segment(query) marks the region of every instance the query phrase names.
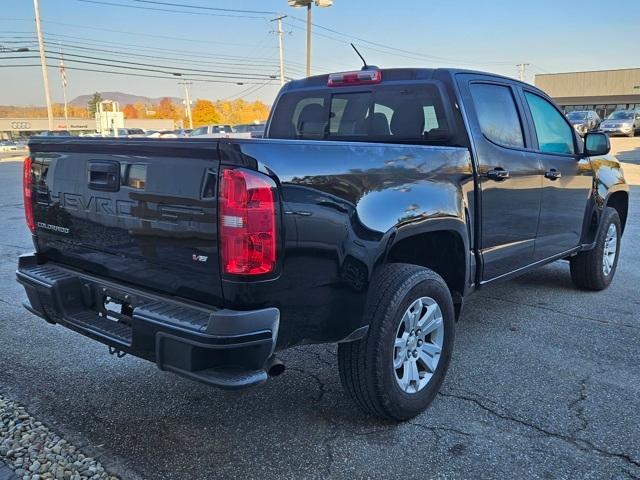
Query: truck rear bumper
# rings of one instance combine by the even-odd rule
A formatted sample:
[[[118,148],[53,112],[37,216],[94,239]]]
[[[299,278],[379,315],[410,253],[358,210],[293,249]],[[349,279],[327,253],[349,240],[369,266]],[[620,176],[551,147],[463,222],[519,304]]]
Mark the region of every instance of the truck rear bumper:
[[[279,324],[279,309],[273,308],[251,311],[234,311],[201,306],[152,293],[83,273],[55,263],[41,263],[36,254],[20,256],[16,279],[25,287],[29,301],[25,308],[49,322],[59,324],[109,346],[112,353],[126,353],[153,361],[160,368],[212,386],[233,389],[246,387],[264,382],[267,378],[267,369],[276,344]]]

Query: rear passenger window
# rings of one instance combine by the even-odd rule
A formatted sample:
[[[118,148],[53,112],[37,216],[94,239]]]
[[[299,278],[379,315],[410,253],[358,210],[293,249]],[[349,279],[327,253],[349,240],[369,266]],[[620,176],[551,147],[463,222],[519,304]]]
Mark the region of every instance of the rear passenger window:
[[[302,138],[324,138],[327,122],[325,108],[325,98],[321,97],[310,97],[303,99],[297,103],[294,110],[292,119],[295,130],[295,135]]]
[[[474,83],[470,87],[480,126],[482,133],[490,140],[498,144],[509,147],[524,147],[522,128],[514,99],[510,88],[506,86]]]
[[[543,152],[567,154],[575,154],[574,143],[573,129],[559,112],[555,108],[551,103],[539,96],[529,92],[524,93],[532,115],[538,141],[538,149]]]
[[[436,144],[450,143],[451,134],[442,96],[438,87],[432,83],[419,85],[402,85],[378,86],[366,91],[345,91],[323,88],[319,92],[307,91],[291,92],[282,96],[275,107],[268,133],[269,138],[326,140],[361,141],[421,144],[438,143]]]

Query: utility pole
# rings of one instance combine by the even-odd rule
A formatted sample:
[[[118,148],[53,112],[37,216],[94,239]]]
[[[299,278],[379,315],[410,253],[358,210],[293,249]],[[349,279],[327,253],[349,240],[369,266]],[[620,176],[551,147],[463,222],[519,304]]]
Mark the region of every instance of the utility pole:
[[[191,102],[188,87],[190,85],[192,85],[192,82],[186,81],[182,82],[179,82],[179,84],[184,86],[185,94],[185,107],[189,124],[189,128],[193,130],[193,124],[191,106]]]
[[[67,80],[64,64],[62,47],[62,43],[60,41],[60,71],[63,94],[64,107],[65,127],[69,131],[68,111],[67,92],[66,94]]]
[[[519,80],[523,82],[525,81],[525,68],[531,65],[527,63],[520,63],[522,64],[517,64],[516,67],[518,67],[519,76]]]
[[[277,21],[278,28],[276,32],[278,36],[279,57],[280,71],[280,82],[281,86],[285,84],[284,61],[283,39],[282,20],[286,15],[283,15],[271,20],[272,21]]]
[[[39,0],[33,0],[34,2],[36,29],[39,46],[39,51],[42,71],[48,119],[48,126],[49,130],[54,130],[53,114],[47,68],[41,24],[40,15]]]
[[[307,50],[306,55],[307,55],[306,66],[306,76],[309,77],[311,76],[311,53],[312,31],[312,5],[310,1],[307,5],[307,19],[306,46]]]

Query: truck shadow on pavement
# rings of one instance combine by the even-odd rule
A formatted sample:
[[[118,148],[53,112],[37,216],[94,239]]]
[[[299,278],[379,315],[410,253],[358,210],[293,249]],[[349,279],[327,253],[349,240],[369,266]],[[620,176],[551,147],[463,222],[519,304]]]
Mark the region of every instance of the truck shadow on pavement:
[[[572,288],[567,263],[554,264],[520,278],[480,292],[471,298],[458,325],[454,360],[442,390],[429,410],[409,422],[400,424],[380,421],[362,414],[343,392],[337,375],[336,346],[309,346],[292,348],[281,355],[288,371],[257,388],[236,392],[216,390],[157,370],[154,365],[135,358],[116,359],[88,340],[83,340],[60,328],[37,325],[47,330],[49,345],[75,344],[64,361],[58,359],[52,373],[56,392],[33,389],[33,403],[49,418],[56,417],[58,427],[82,431],[92,445],[102,445],[145,478],[220,478],[251,475],[261,478],[303,477],[310,478],[392,477],[394,469],[408,470],[418,461],[437,471],[454,475],[480,473],[490,465],[506,474],[532,467],[543,458],[556,467],[598,472],[625,471],[640,473],[640,452],[614,438],[621,433],[599,425],[616,414],[625,417],[640,406],[638,399],[612,379],[600,387],[594,377],[607,375],[608,364],[584,346],[583,337],[602,339],[602,325],[571,312],[572,304],[586,294]],[[514,465],[505,459],[526,453],[526,459]],[[638,426],[626,425],[626,435],[637,435]],[[610,393],[615,390],[615,405],[605,405]],[[632,347],[628,339],[620,354]]]

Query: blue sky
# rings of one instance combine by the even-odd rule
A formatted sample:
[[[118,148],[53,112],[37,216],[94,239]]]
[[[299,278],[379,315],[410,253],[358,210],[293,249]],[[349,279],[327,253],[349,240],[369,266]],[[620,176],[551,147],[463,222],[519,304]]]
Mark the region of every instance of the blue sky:
[[[333,31],[316,28],[313,43],[313,73],[359,68],[360,64],[349,46],[350,40],[356,44],[369,62],[383,67],[420,66],[428,67],[451,66],[477,69],[515,76],[517,63],[528,63],[527,80],[532,82],[534,73],[640,67],[640,0],[617,0],[610,5],[606,0],[573,2],[561,0],[499,0],[488,2],[473,0],[417,0],[395,1],[336,0],[330,9],[313,8],[314,22]],[[192,98],[231,98],[260,99],[270,103],[279,89],[278,81],[269,82],[268,76],[277,73],[277,42],[270,13],[237,13],[163,5],[167,3],[268,12],[279,12],[299,18],[286,20],[284,45],[287,76],[297,78],[303,75],[305,58],[304,10],[290,8],[285,0],[160,0],[156,2],[128,0],[100,0],[104,4],[78,0],[40,0],[45,38],[53,50],[62,39],[68,67],[127,71],[119,68],[73,63],[72,59],[112,63],[74,55],[114,60],[123,66],[146,63],[138,68],[177,70],[181,68],[205,71],[206,78],[226,83],[193,82]],[[92,72],[71,71],[67,71],[69,98],[95,91],[120,91],[154,97],[183,95],[176,78],[148,78]],[[44,99],[39,67],[0,67],[0,104],[43,105]],[[33,5],[30,0],[3,0],[0,21],[0,46],[16,47],[34,41]],[[62,94],[56,60],[51,60],[49,70],[53,101],[61,101]],[[6,59],[9,54],[0,52],[0,64],[37,63],[37,59]],[[137,70],[139,74],[171,76],[167,74]],[[139,8],[110,5],[104,3],[134,6]],[[10,56],[35,55],[29,52]]]

